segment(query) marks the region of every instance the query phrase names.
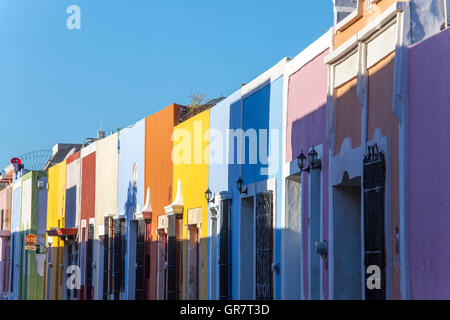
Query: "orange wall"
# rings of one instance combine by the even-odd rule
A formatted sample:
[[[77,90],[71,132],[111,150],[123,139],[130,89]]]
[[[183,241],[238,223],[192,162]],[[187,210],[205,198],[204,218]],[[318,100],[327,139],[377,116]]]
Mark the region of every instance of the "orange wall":
[[[343,141],[346,137],[350,137],[352,142],[352,148],[355,148],[361,145],[361,116],[362,108],[357,98],[356,89],[357,80],[355,78],[340,87],[336,89],[335,95],[336,97],[336,132],[334,154],[339,154]]]
[[[335,49],[341,45],[350,38],[381,14],[392,5],[397,2],[402,2],[404,1],[392,0],[382,0],[376,4],[373,2],[371,10],[366,10],[366,2],[370,0],[362,0],[361,3],[363,9],[363,13],[361,17],[350,26],[343,30],[337,31],[334,37],[334,47]]]
[[[397,119],[392,109],[394,68],[395,53],[392,53],[369,69],[368,119],[368,140],[372,141],[376,128],[381,129],[383,136],[389,136],[390,157],[391,201],[391,233],[392,237],[391,244],[391,248],[394,260],[392,261],[393,271],[393,299],[401,299],[400,288],[400,266],[395,261],[399,261],[399,256],[396,251],[395,244],[395,238],[396,228],[399,228],[399,182],[398,178],[399,172],[398,145],[398,124]]]
[[[171,139],[173,128],[178,122],[180,108],[177,104],[173,104],[168,107],[150,116],[145,119],[145,194],[145,198],[147,193],[147,188],[150,187],[151,197],[152,216],[151,235],[150,271],[150,285],[147,289],[150,299],[156,299],[157,255],[157,241],[158,237],[157,232],[158,220],[158,216],[165,214],[164,207],[170,204],[172,200],[173,167],[171,155],[173,143]]]

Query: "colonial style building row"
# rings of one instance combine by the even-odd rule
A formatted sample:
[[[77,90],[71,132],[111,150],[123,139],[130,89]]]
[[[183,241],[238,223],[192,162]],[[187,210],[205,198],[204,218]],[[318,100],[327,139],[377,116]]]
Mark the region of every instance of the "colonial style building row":
[[[450,299],[449,219],[446,210],[448,204],[447,127],[450,79],[450,33],[447,28],[446,1],[335,0],[335,21],[333,27],[294,58],[285,58],[214,106],[196,111],[174,104],[106,137],[102,133],[79,144],[59,144],[54,147],[52,157],[41,171],[28,171],[18,158],[0,175],[0,293],[4,299],[192,299]],[[26,246],[28,234],[37,235],[37,245]],[[374,274],[378,280],[371,285]]]

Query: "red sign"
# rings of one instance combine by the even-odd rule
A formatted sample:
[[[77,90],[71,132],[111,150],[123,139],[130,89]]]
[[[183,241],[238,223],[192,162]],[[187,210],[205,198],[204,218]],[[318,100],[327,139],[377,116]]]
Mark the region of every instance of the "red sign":
[[[26,245],[31,246],[35,245],[36,244],[38,239],[36,235],[32,234],[28,234],[25,238],[25,241]]]
[[[11,164],[21,164],[21,160],[18,158],[12,158],[11,160]]]

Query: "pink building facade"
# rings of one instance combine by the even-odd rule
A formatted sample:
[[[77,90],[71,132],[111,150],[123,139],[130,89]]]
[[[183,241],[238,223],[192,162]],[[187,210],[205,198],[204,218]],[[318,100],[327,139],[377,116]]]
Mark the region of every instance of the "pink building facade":
[[[450,111],[450,30],[446,29],[434,36],[413,46],[409,50],[409,64],[408,155],[407,211],[409,291],[411,299],[450,299],[450,256],[449,252],[450,236],[450,216],[449,212],[450,202],[450,133],[449,127]]]
[[[287,89],[285,159],[284,195],[285,201],[283,238],[284,242],[285,260],[282,268],[284,273],[282,289],[284,299],[328,299],[328,266],[326,257],[319,254],[316,248],[316,242],[327,247],[328,239],[328,148],[326,132],[327,111],[326,113],[328,68],[324,61],[325,56],[329,53],[331,42],[331,32],[327,32],[287,64],[286,77],[288,82]],[[321,165],[307,171],[301,171],[296,158],[302,153],[307,157],[314,148]]]

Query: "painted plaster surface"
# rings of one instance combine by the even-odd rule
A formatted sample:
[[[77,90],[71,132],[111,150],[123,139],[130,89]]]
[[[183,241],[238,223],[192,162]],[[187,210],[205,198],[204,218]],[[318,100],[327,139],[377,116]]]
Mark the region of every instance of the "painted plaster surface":
[[[188,222],[188,210],[200,208],[201,212],[200,241],[199,253],[200,257],[199,274],[199,299],[207,299],[207,275],[208,231],[208,207],[203,193],[208,189],[208,164],[205,158],[196,159],[194,149],[194,142],[200,150],[208,150],[209,141],[208,135],[206,135],[207,139],[202,138],[209,128],[210,118],[210,111],[207,110],[189,119],[175,127],[175,132],[178,130],[184,130],[189,133],[189,137],[186,136],[178,141],[174,141],[174,147],[179,143],[186,143],[192,146],[192,151],[187,158],[189,163],[185,162],[178,164],[174,163],[173,180],[173,185],[177,185],[179,179],[181,181],[182,199],[184,204],[183,221],[183,259],[182,263],[183,267],[183,282],[182,286],[183,298],[185,298],[187,290],[187,285],[186,281],[187,275],[187,240],[188,234],[185,226]],[[176,188],[173,189],[173,200],[176,196]],[[206,156],[208,157],[208,151],[205,152]]]
[[[118,202],[117,209],[118,215],[133,218],[136,211],[138,211],[144,206],[144,194],[145,150],[145,118],[128,127],[123,129],[119,133],[119,146],[118,169]],[[133,174],[133,167],[136,163],[137,169],[137,180],[134,186],[132,176]]]
[[[286,136],[286,162],[294,161],[301,151],[306,155],[312,146],[322,145],[322,183],[321,187],[322,197],[321,201],[323,214],[322,229],[323,239],[328,241],[328,167],[328,146],[326,138],[326,119],[327,81],[327,67],[324,63],[324,57],[330,52],[327,49],[289,77]],[[287,205],[300,206],[302,211],[301,218],[301,229],[295,229],[301,233],[303,247],[301,253],[303,257],[303,276],[304,282],[303,293],[306,298],[309,294],[309,285],[308,281],[309,263],[308,251],[309,235],[308,227],[309,215],[309,183],[308,174],[302,174],[302,185],[303,203],[298,204],[291,199]],[[324,268],[323,277],[323,287],[324,297],[328,298],[328,270]],[[288,256],[286,264],[291,264]],[[291,292],[295,291],[298,296],[300,294],[293,288]],[[295,186],[290,192],[296,192]],[[293,222],[288,222],[288,227]],[[292,285],[287,283],[288,287]]]
[[[47,216],[47,230],[64,226],[66,189],[66,162],[65,160],[48,169],[48,193]],[[57,267],[63,263],[63,250],[64,242],[58,237],[52,237],[47,235],[47,243],[51,243],[51,248],[48,248],[49,252],[51,249],[52,262],[52,269],[50,273],[50,279],[47,279],[48,274],[46,274],[46,283],[50,283],[50,287],[46,287],[47,297],[52,300],[57,300],[62,299],[62,289],[63,287],[60,281],[61,273],[61,269]]]
[[[281,157],[282,151],[282,138],[283,80],[282,76],[261,86],[243,99],[243,128],[244,132],[248,130],[256,130],[258,136],[256,150],[257,158],[255,163],[251,156],[251,148],[253,144],[245,143],[245,164],[241,165],[242,178],[246,184],[265,181],[271,178],[276,178],[274,197],[274,257],[274,262],[279,263],[281,248],[281,191],[282,161]],[[273,287],[275,299],[281,295],[280,277],[279,273],[275,273]],[[263,135],[265,131],[268,135]]]
[[[236,182],[239,178],[240,171],[240,167],[237,161],[238,157],[237,154],[239,147],[236,143],[231,144],[228,138],[228,130],[233,130],[241,127],[241,90],[238,90],[215,106],[210,111],[210,138],[209,161],[209,187],[213,194],[224,192],[232,192],[234,200],[239,198],[239,193],[236,187]],[[238,201],[234,201],[234,208],[232,208],[231,227],[231,231],[232,243],[238,243],[239,229]],[[217,289],[219,285],[217,274],[217,270],[211,270],[210,263],[208,266],[208,279],[214,276],[215,285],[213,293],[209,291],[213,290],[208,286],[208,294],[217,298]],[[237,274],[238,250],[232,250],[231,254],[232,266],[232,274]],[[238,286],[237,277],[232,276],[232,295],[235,300],[237,297]],[[217,251],[220,245],[217,238]],[[218,263],[214,262],[212,264],[216,267]],[[211,285],[210,281],[208,280],[209,285]],[[210,240],[209,246],[212,244]]]
[[[125,256],[125,299],[131,299],[134,295],[134,284],[135,272],[134,253],[130,254],[130,250],[135,250],[135,244],[130,239],[131,232],[135,238],[135,229],[130,232],[131,227],[130,220],[135,220],[135,214],[143,208],[144,202],[145,151],[145,118],[126,128],[119,131],[118,178],[117,215],[127,218],[127,229],[126,233],[127,245]]]
[[[6,263],[9,258],[9,241],[6,240],[6,238],[0,238],[0,295],[8,291],[8,276],[5,276],[5,272],[7,275],[9,272],[9,265]],[[10,213],[12,189],[10,184],[0,191],[0,208],[3,212],[3,216],[0,222],[0,230],[10,230]]]
[[[104,225],[104,217],[107,215],[117,216],[117,192],[118,170],[118,133],[115,133],[101,140],[97,141],[96,164],[96,168],[95,172],[96,176],[95,187],[95,217],[97,226]],[[95,238],[98,239],[99,231],[96,227],[95,234]]]
[[[23,237],[30,233],[37,235],[40,242],[45,244],[45,237],[42,237],[42,230],[37,230],[38,226],[41,227],[42,222],[45,221],[46,215],[46,201],[47,203],[46,192],[38,191],[38,180],[46,182],[46,174],[43,172],[32,171],[22,177],[22,206],[21,229],[21,236]],[[25,250],[24,245],[21,250],[23,264],[22,271],[22,279],[20,295],[21,299],[31,300],[44,299],[44,274],[39,268],[40,256],[34,252]]]
[[[306,150],[313,145],[321,144],[325,136],[326,114],[327,86],[328,70],[323,61],[329,51],[326,50],[300,69],[300,70],[290,76],[289,80],[288,97],[286,137],[287,150],[286,151],[286,162],[292,161],[299,155],[302,150],[306,155]]]
[[[95,186],[96,164],[96,144],[88,146],[90,154],[85,155],[83,154],[84,148],[81,153],[82,159],[81,190],[81,219],[86,220],[86,225],[90,224],[90,219],[95,217]]]
[[[366,1],[370,0],[359,0],[359,5],[362,9],[362,15],[355,23],[351,24],[348,28],[342,29],[337,31],[334,40],[334,47],[335,49],[344,43],[367,25],[372,21],[376,19],[376,17],[381,15],[385,10],[398,1],[399,0],[382,0],[377,3],[372,3],[372,8],[367,9]]]
[[[79,226],[79,221],[81,214],[81,165],[80,152],[78,152],[67,158],[66,163],[67,161],[66,201],[65,227],[69,228],[73,228]]]
[[[335,140],[334,155],[339,154],[344,140],[348,136],[351,140],[353,149],[361,145],[361,106],[357,99],[356,88],[356,77],[354,79],[336,89],[336,135]]]
[[[13,196],[11,215],[11,240],[10,259],[11,263],[10,274],[10,280],[12,283],[12,291],[11,291],[13,299],[20,299],[20,291],[21,282],[20,267],[22,264],[22,253],[22,243],[21,245],[22,236],[20,232],[21,199],[21,179],[15,176],[15,180],[13,184]]]
[[[168,107],[150,116],[145,119],[145,196],[147,193],[147,189],[150,188],[150,193],[152,212],[151,236],[147,238],[147,244],[151,246],[150,257],[150,281],[148,291],[148,299],[156,299],[157,259],[157,238],[158,216],[165,214],[164,207],[168,205],[172,202],[173,183],[173,170],[172,155],[173,143],[171,138],[174,126],[178,123],[180,108],[177,104],[173,104]]]
[[[448,252],[448,243],[450,243],[450,216],[447,211],[450,206],[449,188],[450,174],[448,162],[450,156],[448,122],[450,118],[450,60],[448,54],[450,50],[450,30],[448,29],[409,49],[409,92],[408,133],[409,137],[408,146],[408,199],[407,212],[410,295],[411,299],[450,299],[450,256]]]
[[[368,70],[369,80],[368,103],[368,142],[373,140],[377,129],[381,130],[383,136],[389,136],[389,155],[388,159],[389,163],[390,181],[390,208],[391,219],[390,224],[391,228],[390,233],[392,238],[391,243],[391,250],[394,254],[392,264],[393,268],[392,293],[394,299],[399,299],[401,296],[400,291],[400,265],[395,261],[399,261],[399,253],[395,248],[395,234],[399,227],[399,166],[398,147],[399,143],[398,134],[398,122],[392,108],[393,94],[394,65],[395,53],[391,53]]]

